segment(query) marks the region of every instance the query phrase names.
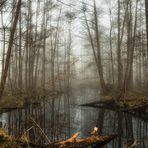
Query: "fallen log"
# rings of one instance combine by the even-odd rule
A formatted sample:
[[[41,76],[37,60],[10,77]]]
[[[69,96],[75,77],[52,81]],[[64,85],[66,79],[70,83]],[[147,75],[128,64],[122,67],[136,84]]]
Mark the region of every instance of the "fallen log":
[[[32,143],[31,141],[23,139],[24,138],[18,138],[12,137],[8,135],[7,134],[3,129],[0,129],[0,147],[7,148],[22,148],[26,147],[35,148],[87,148],[88,146],[92,146],[96,144],[100,148],[107,144],[108,143],[112,140],[116,138],[117,136],[116,134],[104,136],[100,136],[96,134],[97,130],[96,126],[94,129],[96,132],[93,131],[91,136],[86,138],[78,138],[79,134],[80,133],[75,133],[72,137],[66,140],[61,141],[53,143],[49,143],[47,144],[41,145],[37,143]]]
[[[77,139],[73,138],[73,137],[65,141],[60,142],[53,144],[50,145],[51,148],[87,148],[88,146],[92,146],[96,144],[101,148],[102,147],[108,143],[112,140],[116,138],[118,136],[115,134],[111,135],[105,136],[94,136],[94,135],[90,137]]]
[[[28,147],[28,144],[30,148],[87,148],[88,146],[92,146],[96,144],[98,144],[96,145],[100,147],[99,148],[103,147],[105,145],[118,136],[116,135],[109,135],[107,136],[93,136],[86,138],[76,139],[71,138],[67,140],[58,142],[57,143],[53,143],[46,145],[40,145],[32,143],[31,142],[27,143],[23,141],[19,140],[14,140],[16,139],[10,140],[6,139],[2,141],[1,139],[0,143],[0,146],[3,146],[5,148],[11,147],[12,148],[19,148]],[[7,145],[6,147],[3,145]]]

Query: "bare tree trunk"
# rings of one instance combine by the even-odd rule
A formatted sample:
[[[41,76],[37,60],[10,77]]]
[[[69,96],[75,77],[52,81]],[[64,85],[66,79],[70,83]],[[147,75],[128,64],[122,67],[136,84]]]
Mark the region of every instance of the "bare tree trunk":
[[[110,38],[109,36],[110,40],[110,52],[111,64],[112,78],[113,87],[115,83],[114,72],[114,66],[113,55],[112,42],[112,29],[113,31],[112,18],[111,19],[112,15],[111,7],[109,8],[110,18]]]
[[[146,21],[146,25],[147,39],[147,64],[148,62],[148,0],[145,0],[145,13]],[[148,85],[148,77],[147,80],[146,84],[147,83],[146,85]],[[147,77],[148,75],[148,70],[145,72],[147,72]],[[146,68],[148,69],[148,67]]]
[[[5,57],[5,46],[6,42],[5,44],[6,40],[6,29],[4,25],[3,18],[3,11],[1,11],[1,21],[3,32],[3,48],[2,61],[2,76],[3,74],[4,69]]]
[[[120,38],[120,27],[121,29],[120,25],[121,27],[120,22],[120,0],[118,0],[118,44],[117,55],[117,59],[118,63],[117,61],[118,67],[118,89],[120,90],[121,89],[122,81],[122,69],[121,54],[121,45],[120,41],[121,43]]]
[[[136,2],[135,17],[134,27],[134,31],[132,34],[132,21],[131,2],[130,2],[129,6],[129,10],[127,11],[129,11],[127,19],[127,33],[128,31],[127,38],[127,64],[126,68],[124,81],[123,88],[123,92],[125,92],[133,87],[132,71],[133,69],[133,60],[134,52],[135,44],[135,40],[137,25],[137,14],[138,0]]]
[[[147,54],[148,52],[148,1],[146,0],[145,1],[145,11],[146,21],[146,25],[147,37]]]
[[[1,78],[0,89],[0,98],[2,97],[6,81],[8,71],[10,64],[11,54],[13,43],[14,36],[17,24],[20,11],[21,5],[21,0],[19,0],[17,4],[15,16],[14,21],[12,25],[12,29],[10,33],[9,43],[6,57],[5,65],[3,74]]]
[[[95,0],[94,1],[94,14],[95,30],[96,44],[97,52],[95,49],[95,43],[93,42],[93,38],[91,32],[91,31],[87,18],[85,10],[83,10],[84,15],[85,19],[85,21],[88,33],[88,36],[90,40],[90,42],[92,49],[94,57],[98,72],[100,81],[101,89],[102,89],[102,93],[105,93],[107,91],[104,78],[103,73],[102,61],[101,56],[100,38],[99,36],[100,36],[99,34],[98,21],[97,13],[96,4]]]
[[[22,55],[22,46],[21,48],[22,43],[22,39],[21,35],[22,31],[21,26],[21,14],[20,12],[19,21],[19,76],[18,81],[19,91],[22,92],[22,60],[23,62]]]
[[[29,48],[28,55],[29,61],[28,66],[29,70],[28,68],[28,84],[29,82],[28,89],[29,87],[28,92],[31,96],[33,94],[32,90],[33,92],[33,77],[34,61],[34,55],[33,40],[33,33],[32,20],[33,22],[32,17],[32,12],[33,14],[32,9],[32,2],[33,1],[29,0],[28,11],[28,16],[29,20],[27,21],[29,21],[28,26],[29,31],[28,34],[28,48],[29,46],[28,50]]]
[[[95,27],[96,39],[97,47],[97,51],[98,65],[98,70],[100,78],[101,88],[102,86],[102,92],[105,93],[106,93],[107,89],[106,91],[106,88],[105,82],[103,74],[103,69],[101,57],[101,53],[100,40],[100,36],[99,38],[100,34],[99,36],[98,22],[97,11],[96,4],[95,0],[94,1],[94,13]]]
[[[34,74],[35,72],[34,76],[35,74],[34,79],[34,88],[35,92],[37,92],[37,88],[38,84],[37,79],[38,75],[39,59],[40,51],[40,47],[38,47],[38,41],[37,43],[38,35],[37,33],[38,29],[38,18],[40,6],[40,1],[38,0],[37,3],[36,16],[36,20],[35,35],[35,46],[34,47],[36,51],[35,65],[35,69],[34,72],[35,70]],[[42,34],[41,37],[42,39]]]
[[[29,21],[28,23],[29,18],[27,14],[27,18],[26,22],[27,21],[26,31],[26,35],[25,39],[26,37],[25,48],[25,89],[27,93],[28,91],[28,66],[29,64],[28,65],[29,61],[28,54],[29,48],[28,50],[29,46],[28,44],[29,44],[28,38],[29,34]],[[26,11],[26,13],[27,13],[27,12]]]
[[[45,67],[46,63],[46,38],[47,24],[47,20],[46,15],[47,15],[44,7],[43,16],[43,20],[42,23],[43,21],[42,27],[43,35],[42,33],[43,37],[42,35],[43,39],[43,48],[42,63],[42,78],[41,82],[42,88],[42,94],[44,97],[45,93],[45,74],[46,70],[45,72],[46,65]],[[45,8],[46,6],[46,1],[44,1],[44,6]]]

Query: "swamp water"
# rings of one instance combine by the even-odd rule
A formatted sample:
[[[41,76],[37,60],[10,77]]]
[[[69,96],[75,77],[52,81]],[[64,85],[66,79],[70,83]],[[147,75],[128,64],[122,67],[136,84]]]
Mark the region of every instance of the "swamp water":
[[[91,131],[96,125],[98,119],[98,115],[99,109],[92,108],[88,107],[82,107],[78,105],[86,103],[96,101],[99,96],[97,89],[84,89],[80,91],[77,90],[69,95],[66,94],[59,96],[53,100],[48,98],[43,99],[44,101],[39,104],[27,104],[24,108],[12,110],[5,113],[1,113],[0,120],[1,126],[7,130],[9,134],[14,135],[17,137],[20,136],[28,129],[29,136],[33,142],[38,143],[43,143],[48,142],[41,135],[40,130],[36,128],[33,128],[34,124],[38,124],[44,131],[51,141],[56,141],[69,138],[73,133],[80,132],[80,137],[85,137],[90,136]],[[133,124],[132,130],[128,129],[128,125],[124,117],[122,123],[122,128],[120,132],[122,131],[121,140],[121,147],[125,148],[129,137],[130,136],[128,130],[132,131],[134,137],[138,142],[137,148],[148,148],[148,122],[145,122],[138,118],[132,117],[132,126]],[[114,134],[114,133],[118,134],[119,130],[118,125],[118,115],[115,111],[105,110],[105,114],[103,128],[103,135]],[[118,145],[119,138],[116,138],[115,140],[109,143],[106,147],[109,148],[119,148],[119,143]],[[30,116],[36,123],[29,122]],[[126,114],[122,114],[122,117],[126,116]],[[54,111],[52,106],[54,103]]]

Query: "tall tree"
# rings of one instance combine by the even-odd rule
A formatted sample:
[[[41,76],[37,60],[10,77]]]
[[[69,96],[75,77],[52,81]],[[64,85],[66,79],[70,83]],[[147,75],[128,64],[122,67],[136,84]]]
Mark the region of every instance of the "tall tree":
[[[93,36],[91,32],[91,26],[90,28],[89,23],[87,19],[86,12],[85,12],[86,10],[85,5],[84,3],[83,10],[83,11],[85,19],[86,26],[88,34],[88,35],[90,42],[94,57],[98,72],[100,81],[100,85],[102,90],[102,94],[103,92],[104,94],[108,91],[107,90],[106,86],[103,72],[103,68],[101,54],[100,36],[98,22],[98,14],[95,0],[94,1],[93,11],[94,23],[95,35],[95,39],[96,39],[94,43],[93,38]]]
[[[11,54],[13,43],[15,33],[18,20],[21,6],[21,0],[19,0],[17,4],[16,11],[14,18],[14,22],[12,24],[12,28],[10,33],[9,42],[8,49],[7,51],[5,63],[4,70],[2,73],[0,87],[0,98],[2,97],[6,81],[7,77],[8,70],[10,65]]]
[[[118,89],[121,89],[122,83],[122,69],[121,54],[121,43],[119,42],[121,42],[120,38],[121,34],[120,36],[121,32],[121,23],[120,19],[121,15],[120,17],[120,10],[121,12],[120,7],[120,0],[118,0],[118,44],[117,53],[117,57],[118,71]]]
[[[145,0],[145,12],[146,20],[146,24],[147,36],[147,54],[148,52],[148,0]]]
[[[101,50],[100,41],[100,37],[98,25],[98,18],[97,13],[98,15],[96,5],[96,1],[94,0],[94,14],[95,28],[96,38],[97,52],[98,66],[98,70],[100,78],[100,81],[103,93],[107,92],[106,91],[106,87],[104,78],[103,73],[103,69],[101,55]]]
[[[135,20],[134,24],[132,21],[133,19],[132,8],[132,4],[131,0],[130,0],[128,4],[127,2],[128,9],[127,20],[127,24],[126,22],[127,26],[127,63],[126,67],[124,80],[123,87],[123,92],[125,92],[130,89],[132,88],[133,84],[133,72],[132,74],[133,68],[133,64],[134,54],[135,44],[135,40],[137,25],[137,16],[138,4],[138,0],[136,0],[135,17],[134,21]]]

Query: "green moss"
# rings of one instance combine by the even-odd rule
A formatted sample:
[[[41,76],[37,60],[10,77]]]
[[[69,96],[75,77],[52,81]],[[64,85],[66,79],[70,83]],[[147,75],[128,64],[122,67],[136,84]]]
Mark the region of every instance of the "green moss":
[[[0,109],[5,108],[12,108],[19,107],[23,106],[24,102],[23,98],[21,97],[10,95],[5,95],[4,97],[3,95],[0,101]]]

